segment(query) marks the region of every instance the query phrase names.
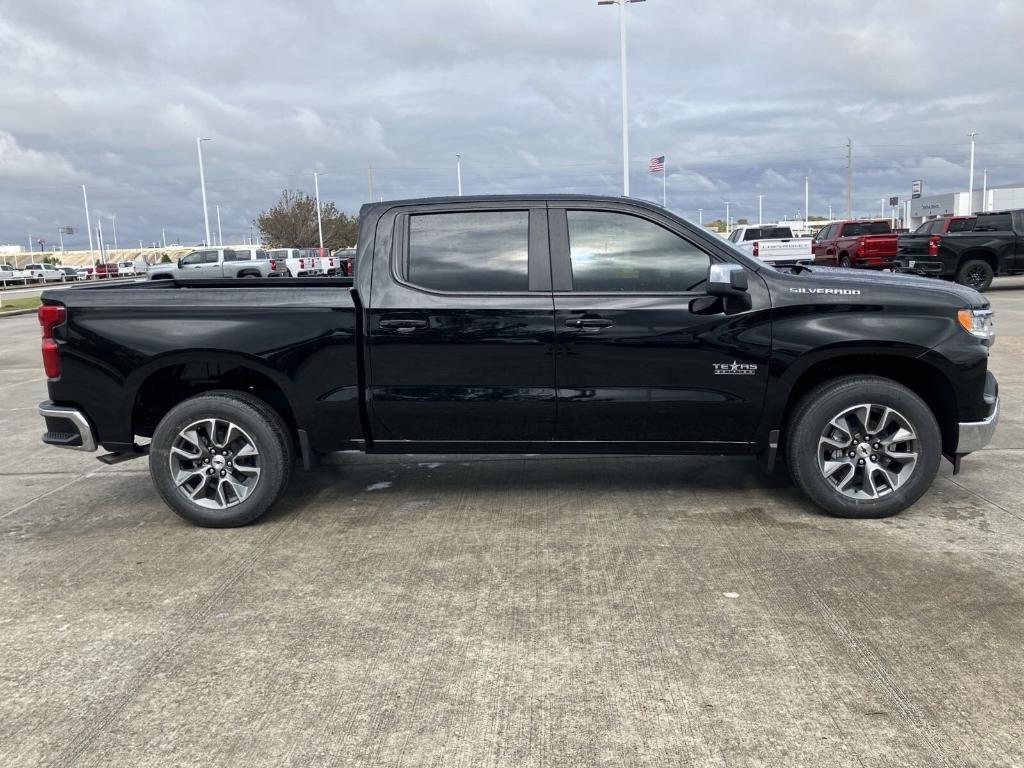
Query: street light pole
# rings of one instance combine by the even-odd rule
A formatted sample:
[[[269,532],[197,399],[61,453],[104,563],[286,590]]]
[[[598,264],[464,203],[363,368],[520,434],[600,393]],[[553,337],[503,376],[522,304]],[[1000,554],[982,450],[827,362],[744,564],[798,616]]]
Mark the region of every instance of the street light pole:
[[[219,203],[216,207],[217,228],[218,232],[218,242],[220,247],[223,247],[223,243]]]
[[[89,241],[90,258],[94,260],[95,256],[93,243],[91,221],[88,204],[86,187],[83,183],[82,188],[83,196]]]
[[[621,110],[622,114],[622,142],[623,164],[623,196],[628,197],[630,193],[629,180],[629,147],[628,124],[628,86],[625,5],[629,3],[642,2],[646,0],[599,0],[597,5],[619,5],[620,47]]]
[[[699,220],[699,226],[703,226],[702,222],[703,210],[702,208],[698,208]]]
[[[983,169],[983,187],[982,192],[981,211],[983,212],[987,211],[987,169]]]
[[[970,139],[970,152],[969,173],[968,196],[968,208],[966,212],[969,216],[973,211],[973,195],[974,173],[975,147],[975,138],[978,132],[973,131],[967,134]]]
[[[165,228],[162,228],[162,247],[166,249],[167,245],[166,236],[166,232]]]
[[[318,177],[318,172],[314,172],[315,195],[317,210],[317,219],[319,238],[319,246],[322,253],[324,246],[323,239],[321,213],[321,208],[319,192]]]
[[[762,208],[763,194],[758,194],[758,224],[761,225],[763,224]]]
[[[809,217],[809,176],[805,176],[805,206],[804,217],[805,227]]]
[[[725,229],[727,235],[729,233],[730,219],[730,207],[731,201],[724,201],[726,208],[726,216]]]
[[[462,196],[463,193],[462,188],[461,161],[461,154],[456,153],[457,163],[457,192],[458,196]]]
[[[118,249],[118,245],[116,229],[116,214],[111,216],[112,222],[112,226],[114,245],[115,253]]]
[[[202,197],[204,213],[205,233],[205,238],[204,245],[210,247],[210,230],[207,201],[202,151],[201,143],[205,141],[209,141],[209,138],[205,138],[197,137],[196,141],[199,167]]]

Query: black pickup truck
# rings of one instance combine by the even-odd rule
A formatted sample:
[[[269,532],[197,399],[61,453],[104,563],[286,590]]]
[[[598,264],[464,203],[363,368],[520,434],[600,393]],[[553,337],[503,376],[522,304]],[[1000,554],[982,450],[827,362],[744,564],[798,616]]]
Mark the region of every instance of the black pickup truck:
[[[995,276],[1024,274],[1024,209],[1008,211],[977,213],[973,218],[961,219],[966,224],[962,227],[950,227],[948,232],[939,231],[924,233],[900,237],[896,271],[943,278],[983,291],[987,289]]]
[[[757,454],[768,469],[782,450],[796,484],[819,506],[838,516],[875,517],[894,514],[916,501],[930,485],[943,455],[954,462],[987,444],[997,424],[999,392],[986,363],[993,337],[992,311],[983,296],[968,288],[918,277],[819,267],[776,270],[659,207],[628,199],[581,196],[506,196],[423,199],[367,205],[362,209],[354,278],[165,281],[84,287],[44,293],[40,317],[50,400],[40,405],[47,443],[91,452],[103,445],[108,463],[146,454],[158,492],[177,513],[198,524],[227,527],[255,520],[281,495],[298,457],[307,468],[326,452],[355,449],[384,453],[507,452]]]

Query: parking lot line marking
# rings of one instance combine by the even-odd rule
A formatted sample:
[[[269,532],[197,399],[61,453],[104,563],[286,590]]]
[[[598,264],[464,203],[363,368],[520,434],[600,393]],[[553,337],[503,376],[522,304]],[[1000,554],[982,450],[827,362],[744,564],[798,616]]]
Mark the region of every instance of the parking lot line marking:
[[[69,481],[39,495],[4,513],[0,514],[0,521],[26,508],[36,502],[53,494],[58,492],[83,479],[87,479],[102,471],[105,467],[101,466],[90,472],[78,476]]]

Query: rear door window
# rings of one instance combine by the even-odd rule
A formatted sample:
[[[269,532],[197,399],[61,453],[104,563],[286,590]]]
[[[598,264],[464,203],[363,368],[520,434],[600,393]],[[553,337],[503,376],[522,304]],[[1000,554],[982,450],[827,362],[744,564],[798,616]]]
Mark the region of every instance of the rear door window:
[[[525,292],[529,290],[528,262],[529,242],[529,211],[481,211],[417,214],[409,216],[408,237],[403,276],[409,283],[431,290],[443,292]]]
[[[995,213],[993,214],[979,214],[975,220],[974,231],[1012,231],[1012,219],[1010,213]]]
[[[949,233],[956,232],[969,231],[973,229],[975,225],[975,219],[957,219],[950,221],[948,231]]]

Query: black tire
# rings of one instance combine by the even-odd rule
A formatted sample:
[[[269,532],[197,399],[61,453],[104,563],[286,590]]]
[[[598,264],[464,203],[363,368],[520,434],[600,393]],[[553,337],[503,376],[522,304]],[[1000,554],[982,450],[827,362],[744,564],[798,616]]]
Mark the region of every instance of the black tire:
[[[157,426],[152,439],[149,463],[152,479],[162,498],[177,514],[195,524],[206,527],[235,527],[249,524],[264,514],[278,498],[287,486],[293,464],[292,443],[286,426],[280,415],[262,400],[243,392],[225,390],[205,393],[183,401],[169,411]],[[229,421],[245,432],[259,453],[259,476],[248,496],[226,508],[212,509],[190,500],[175,482],[171,467],[171,449],[180,432],[195,422],[209,418]]]
[[[986,261],[979,259],[971,259],[963,263],[958,270],[956,276],[956,282],[982,292],[988,289],[991,284],[994,274],[992,267]]]
[[[848,255],[845,254],[840,257],[839,261],[838,266],[842,268],[852,268],[852,263]]]
[[[896,514],[915,503],[928,489],[936,476],[940,462],[942,442],[939,426],[930,408],[912,391],[892,380],[873,376],[848,376],[827,381],[808,392],[795,407],[786,432],[786,458],[794,482],[813,503],[832,515],[848,518],[880,518]],[[874,499],[852,498],[839,491],[826,476],[819,463],[819,442],[828,424],[846,409],[865,403],[875,404],[893,409],[907,421],[916,435],[917,462],[903,484]],[[842,483],[844,476],[839,474],[838,482]]]

